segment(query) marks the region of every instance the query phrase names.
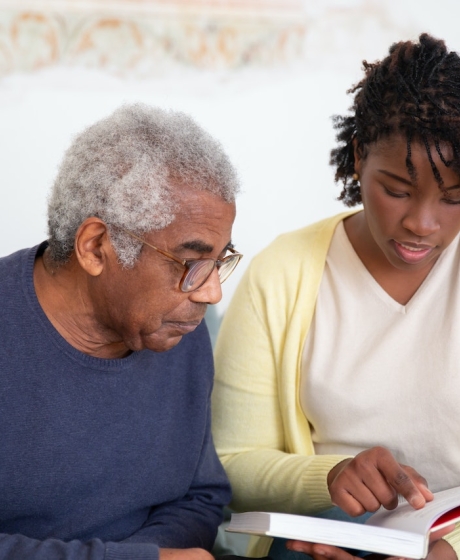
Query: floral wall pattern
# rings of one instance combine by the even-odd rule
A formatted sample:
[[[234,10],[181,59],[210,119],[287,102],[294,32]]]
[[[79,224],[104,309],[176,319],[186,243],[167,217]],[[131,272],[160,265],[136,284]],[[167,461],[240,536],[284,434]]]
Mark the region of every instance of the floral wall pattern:
[[[117,73],[134,72],[141,75],[150,75],[166,65],[183,64],[207,69],[234,68],[251,65],[270,65],[285,62],[302,55],[306,28],[302,4],[299,0],[172,0],[50,0],[46,1],[0,0],[0,76],[15,71],[31,71],[57,64],[103,69]]]

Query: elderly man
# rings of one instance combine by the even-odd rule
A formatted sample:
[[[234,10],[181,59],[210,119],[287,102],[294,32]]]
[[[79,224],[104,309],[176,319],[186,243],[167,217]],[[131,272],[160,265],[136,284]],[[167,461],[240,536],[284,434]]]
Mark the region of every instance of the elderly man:
[[[87,560],[208,559],[224,506],[231,499],[228,482],[215,453],[210,432],[210,397],[213,373],[211,346],[203,319],[207,306],[221,300],[221,285],[242,258],[230,245],[238,183],[234,169],[219,144],[184,114],[128,104],[80,134],[65,155],[49,200],[49,239],[39,245],[0,259],[0,420],[0,560]]]

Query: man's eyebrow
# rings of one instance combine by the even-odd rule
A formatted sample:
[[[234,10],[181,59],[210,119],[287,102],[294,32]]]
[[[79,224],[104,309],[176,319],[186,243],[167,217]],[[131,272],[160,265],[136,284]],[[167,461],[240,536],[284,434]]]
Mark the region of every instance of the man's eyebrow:
[[[379,172],[406,184],[411,187],[415,187],[414,186],[410,180],[406,178],[402,177],[398,175],[382,169],[378,169]],[[448,187],[442,187],[443,192],[444,191],[449,191],[453,190],[460,189],[460,184],[458,184]]]
[[[192,241],[187,241],[181,244],[175,248],[175,252],[179,252],[183,250],[190,250],[202,254],[210,253],[213,252],[214,248],[213,246],[200,240],[190,240]],[[233,248],[233,244],[230,240],[225,246],[222,251],[224,251],[230,248]]]
[[[199,240],[191,240],[183,243],[179,245],[175,248],[175,251],[181,251],[187,249],[199,253],[210,253],[214,250],[213,246],[209,244]]]

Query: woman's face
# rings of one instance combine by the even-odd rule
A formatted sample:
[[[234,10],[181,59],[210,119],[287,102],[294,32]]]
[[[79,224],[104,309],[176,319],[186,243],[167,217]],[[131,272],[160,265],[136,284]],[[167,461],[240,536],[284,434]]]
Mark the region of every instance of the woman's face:
[[[360,177],[361,192],[364,209],[365,226],[364,231],[373,245],[377,245],[381,252],[380,257],[384,256],[393,267],[403,270],[430,270],[443,250],[451,243],[460,230],[460,178],[458,174],[444,165],[434,146],[431,147],[431,156],[443,180],[442,190],[440,189],[429,160],[425,145],[415,142],[411,144],[411,160],[416,172],[415,182],[410,176],[406,164],[407,142],[404,136],[394,136],[370,146],[364,159],[355,151],[355,168]],[[452,155],[446,146],[441,145],[442,157],[448,161]]]

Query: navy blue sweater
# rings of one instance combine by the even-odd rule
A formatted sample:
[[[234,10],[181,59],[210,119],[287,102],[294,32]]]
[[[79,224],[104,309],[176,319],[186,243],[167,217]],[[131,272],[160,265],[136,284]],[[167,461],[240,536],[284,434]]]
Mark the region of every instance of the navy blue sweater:
[[[140,351],[122,359],[99,359],[81,353],[66,342],[53,327],[40,307],[33,287],[33,266],[37,251],[37,247],[0,258],[0,560],[154,560],[158,558],[158,547],[212,547],[223,507],[230,499],[229,484],[214,450],[210,430],[210,396],[213,378],[212,354],[208,333],[204,323],[169,352]]]

